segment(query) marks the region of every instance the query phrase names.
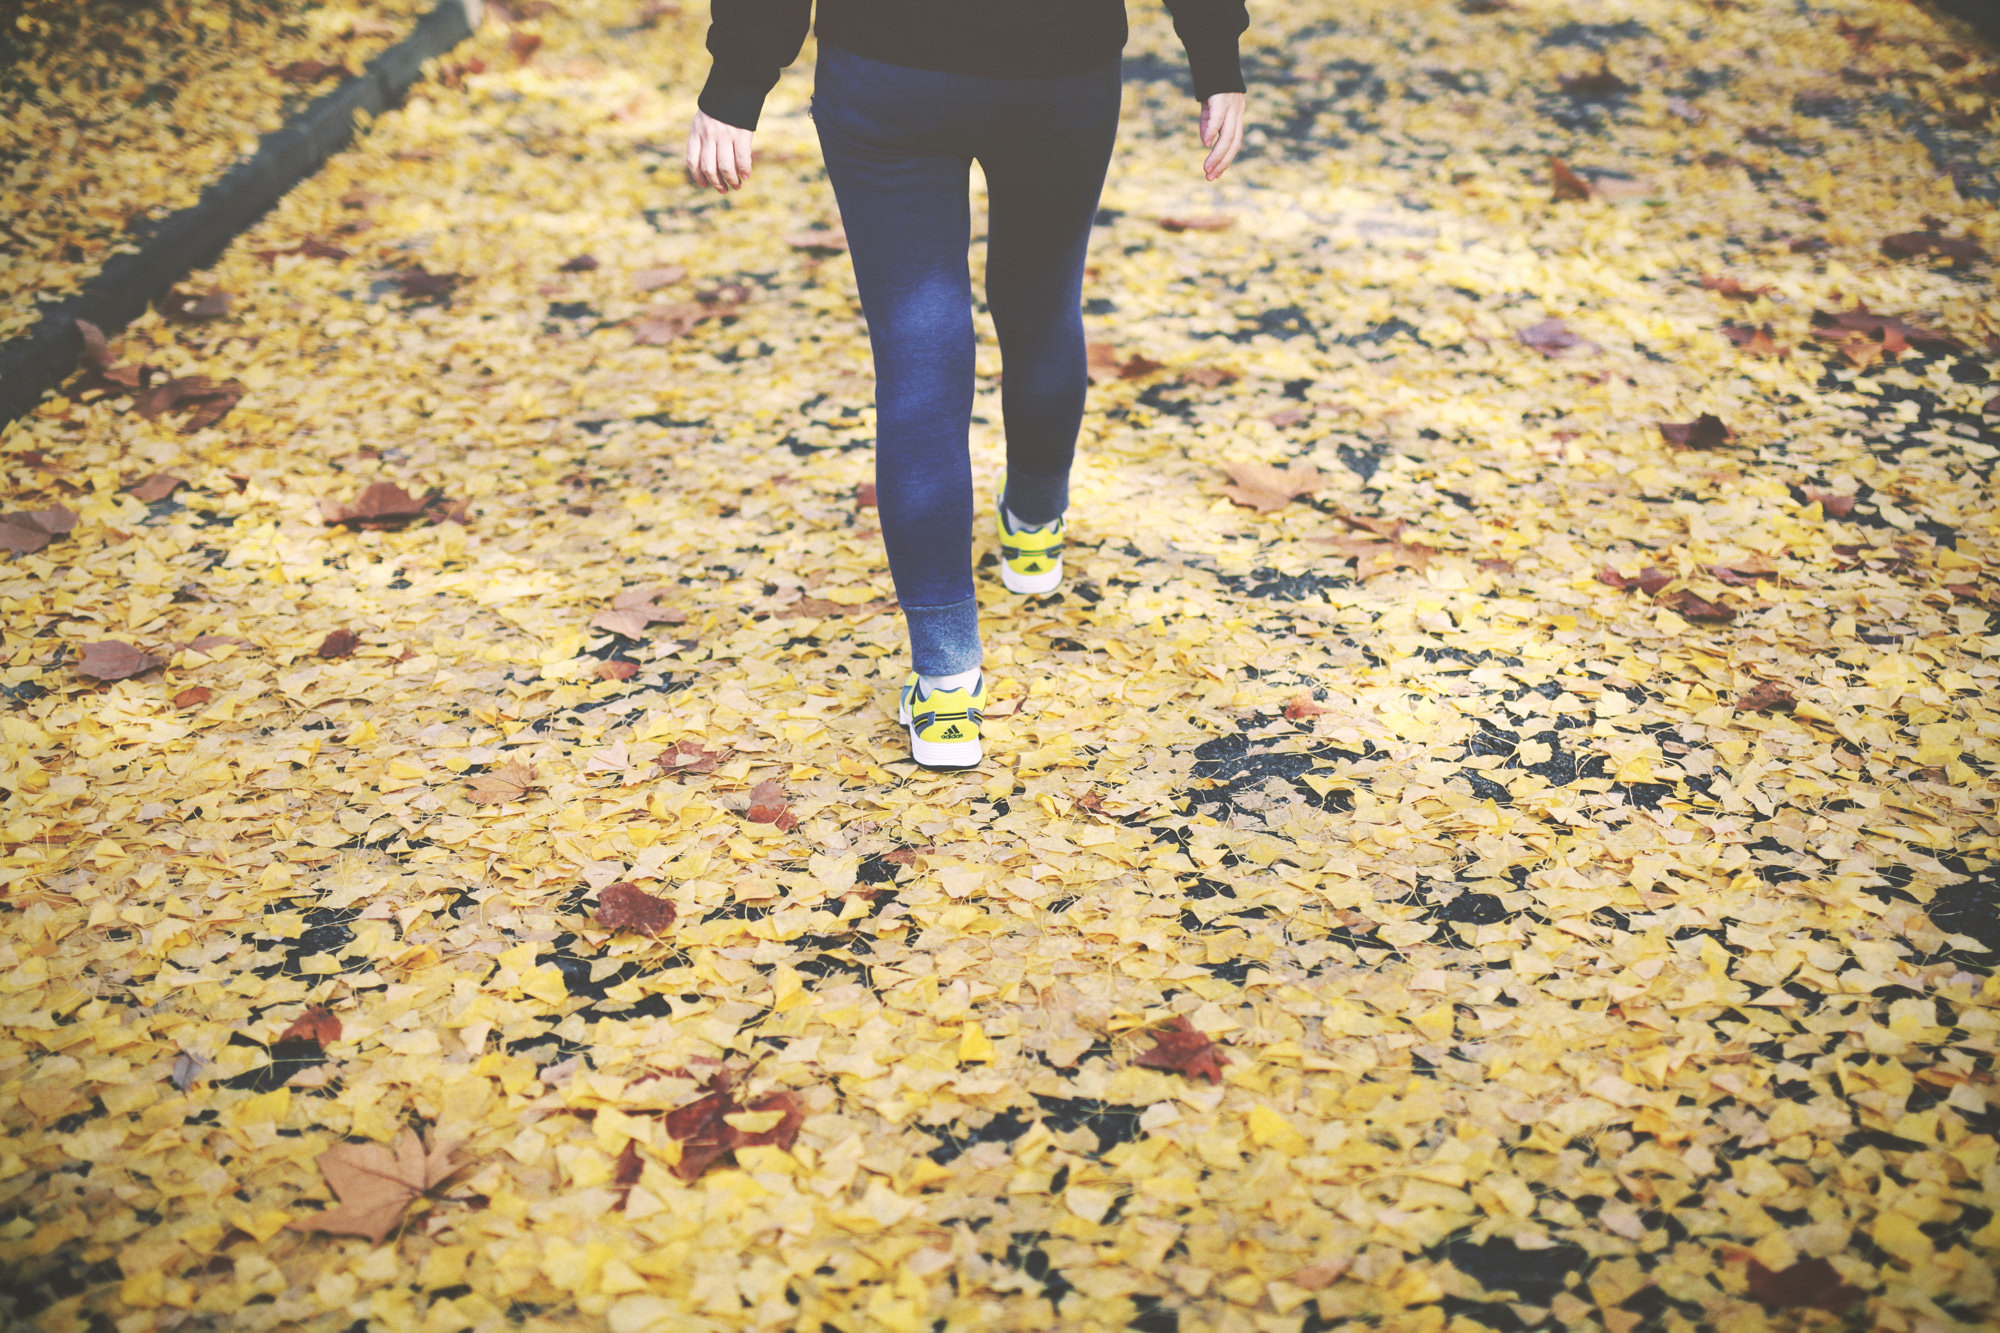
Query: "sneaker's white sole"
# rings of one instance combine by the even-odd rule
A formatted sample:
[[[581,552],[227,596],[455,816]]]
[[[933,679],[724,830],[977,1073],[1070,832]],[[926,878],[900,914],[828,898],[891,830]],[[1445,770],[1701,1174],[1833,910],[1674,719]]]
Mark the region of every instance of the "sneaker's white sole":
[[[913,758],[921,765],[928,768],[967,768],[977,766],[984,758],[981,740],[957,742],[931,742],[920,738],[912,725],[913,717],[899,700],[898,720],[905,728],[909,736]]]
[[[1060,585],[1063,575],[1062,559],[1058,557],[1050,569],[1040,574],[1028,575],[1015,573],[1003,558],[1000,568],[1003,585],[1011,592],[1018,594],[1040,594],[1052,591]]]
[[[921,739],[911,727],[909,733],[913,758],[925,768],[956,769],[976,767],[982,762],[983,754],[981,742],[977,740],[961,742],[928,742]]]

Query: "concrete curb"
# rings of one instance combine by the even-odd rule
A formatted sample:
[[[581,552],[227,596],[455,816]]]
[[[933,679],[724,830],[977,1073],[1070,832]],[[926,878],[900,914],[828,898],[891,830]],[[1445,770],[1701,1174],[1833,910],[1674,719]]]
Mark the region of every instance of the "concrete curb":
[[[405,38],[377,55],[361,73],[304,106],[281,128],[264,137],[255,153],[206,189],[198,202],[163,219],[135,252],[112,256],[80,293],[46,309],[32,330],[0,345],[0,427],[30,413],[46,393],[58,387],[76,367],[83,349],[75,321],[87,320],[110,334],[140,315],[189,272],[214,262],[229,243],[254,223],[291,188],[317,171],[327,158],[351,141],[357,109],[373,115],[399,104],[421,75],[422,62],[452,49],[474,31],[480,17],[481,0],[439,0]]]

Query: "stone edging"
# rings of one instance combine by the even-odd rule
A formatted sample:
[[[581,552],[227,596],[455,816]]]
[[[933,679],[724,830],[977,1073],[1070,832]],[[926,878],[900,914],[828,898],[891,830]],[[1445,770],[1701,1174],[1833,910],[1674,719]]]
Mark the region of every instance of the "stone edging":
[[[205,189],[198,203],[164,217],[138,251],[112,255],[80,293],[45,309],[32,330],[0,345],[0,427],[29,413],[47,392],[59,386],[77,366],[83,348],[75,321],[88,320],[109,334],[134,320],[189,272],[214,262],[226,246],[351,139],[357,109],[373,115],[399,104],[418,78],[424,61],[451,49],[474,31],[481,16],[482,0],[439,0],[406,37],[369,60],[365,71],[305,105],[278,130],[263,137],[255,153]]]

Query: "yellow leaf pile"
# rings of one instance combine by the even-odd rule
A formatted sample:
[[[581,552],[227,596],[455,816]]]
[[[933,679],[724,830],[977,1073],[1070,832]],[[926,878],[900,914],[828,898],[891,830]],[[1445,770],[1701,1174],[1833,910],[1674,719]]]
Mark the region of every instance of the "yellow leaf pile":
[[[0,730],[0,1321],[47,1328],[854,1329],[1794,1328],[1824,1312],[1884,1330],[1992,1326],[2000,1205],[1995,765],[2000,763],[2000,571],[1988,260],[1882,241],[1919,230],[1995,250],[1993,141],[1944,115],[1994,64],[1911,5],[1308,2],[1254,6],[1252,131],[1244,160],[1210,188],[1167,17],[1135,5],[1124,130],[1092,250],[1087,339],[1099,346],[1061,596],[1017,601],[983,570],[990,759],[967,774],[914,769],[893,709],[906,658],[867,484],[873,426],[868,346],[807,111],[811,53],[772,96],[751,189],[722,201],[685,185],[680,145],[706,61],[702,5],[521,0],[187,287],[215,317],[141,320],[64,396],[7,429]],[[241,388],[214,420],[141,412],[133,387],[192,380]],[[1001,468],[999,357],[980,352],[974,470],[987,497]],[[177,159],[147,142],[107,158],[136,181]],[[29,166],[55,174],[82,160],[31,136]],[[1551,201],[1551,157],[1591,188]],[[246,68],[313,56],[254,46]],[[1660,424],[1726,422],[1676,444]]]

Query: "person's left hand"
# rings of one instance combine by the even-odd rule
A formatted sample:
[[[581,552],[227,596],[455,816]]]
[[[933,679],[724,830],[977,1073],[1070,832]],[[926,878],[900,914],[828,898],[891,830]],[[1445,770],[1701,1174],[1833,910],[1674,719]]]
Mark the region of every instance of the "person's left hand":
[[[1205,177],[1212,182],[1220,178],[1231,164],[1242,144],[1247,100],[1244,92],[1226,92],[1213,95],[1204,103],[1200,118],[1200,134],[1202,143],[1211,149],[1203,166]]]

